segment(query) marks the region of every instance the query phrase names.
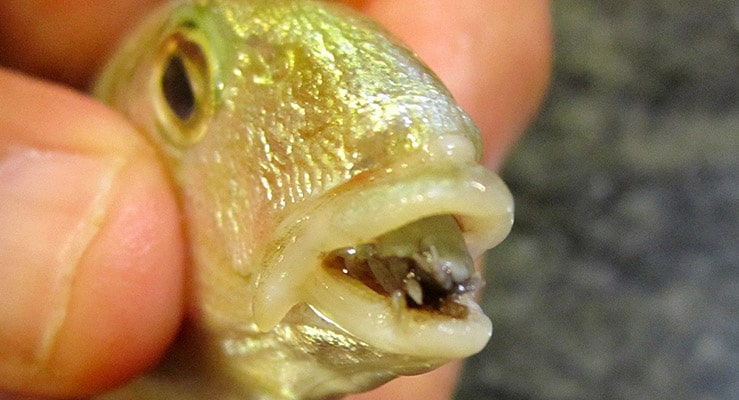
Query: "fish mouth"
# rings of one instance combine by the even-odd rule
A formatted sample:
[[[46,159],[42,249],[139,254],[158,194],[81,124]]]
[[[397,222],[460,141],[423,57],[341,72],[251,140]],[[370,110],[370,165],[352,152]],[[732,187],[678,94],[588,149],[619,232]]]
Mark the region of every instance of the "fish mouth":
[[[384,352],[437,359],[449,359],[465,357],[480,351],[491,337],[492,325],[475,301],[475,290],[483,284],[472,260],[504,239],[510,230],[513,219],[513,202],[509,191],[497,175],[476,164],[459,162],[429,163],[405,163],[360,174],[316,199],[297,206],[280,224],[263,259],[262,270],[255,282],[253,308],[254,321],[263,332],[274,328],[295,305],[306,304],[319,316],[354,337]]]
[[[459,298],[469,292],[473,292],[481,286],[482,281],[467,250],[459,225],[452,215],[436,215],[423,218],[377,237],[371,242],[335,250],[323,256],[323,267],[329,271],[357,280],[377,293],[391,298],[393,309],[399,313],[406,308],[421,310],[458,319],[464,319],[470,312],[466,306],[458,302]]]

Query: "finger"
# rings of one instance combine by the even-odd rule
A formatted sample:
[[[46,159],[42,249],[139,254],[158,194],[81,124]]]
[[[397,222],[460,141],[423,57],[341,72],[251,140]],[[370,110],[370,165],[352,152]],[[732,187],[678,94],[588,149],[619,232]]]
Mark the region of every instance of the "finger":
[[[68,90],[0,70],[0,217],[0,342],[0,391],[60,397],[89,395],[123,382],[152,364],[164,351],[175,334],[181,316],[183,246],[174,197],[154,155],[124,120],[95,102]]]
[[[394,399],[417,400],[451,400],[454,389],[454,382],[456,382],[460,367],[459,362],[453,362],[424,375],[399,378],[379,388],[367,393],[349,396],[345,400],[381,400]]]
[[[460,103],[482,130],[485,147],[485,163],[492,167],[497,167],[516,139],[524,130],[537,110],[547,87],[550,71],[552,41],[548,3],[544,0],[468,0],[464,2],[436,0],[343,0],[376,19],[401,38],[439,75]]]
[[[3,0],[0,4],[0,65],[26,71],[30,73],[67,83],[82,88],[89,85],[91,77],[96,73],[124,33],[130,29],[161,0],[90,0],[86,1],[68,0]]]

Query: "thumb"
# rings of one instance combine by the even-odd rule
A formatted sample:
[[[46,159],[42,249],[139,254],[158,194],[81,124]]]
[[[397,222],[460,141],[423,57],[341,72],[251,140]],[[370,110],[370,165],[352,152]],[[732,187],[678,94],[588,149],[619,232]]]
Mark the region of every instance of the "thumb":
[[[153,153],[122,118],[94,101],[69,90],[0,70],[0,392],[59,397],[87,396],[123,382],[152,364],[163,352],[175,334],[182,312],[182,282],[183,244],[174,197]]]

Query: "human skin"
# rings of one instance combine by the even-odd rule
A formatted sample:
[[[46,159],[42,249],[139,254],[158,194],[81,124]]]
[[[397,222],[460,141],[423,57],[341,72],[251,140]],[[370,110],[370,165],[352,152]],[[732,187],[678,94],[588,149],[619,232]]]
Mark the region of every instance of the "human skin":
[[[173,340],[183,314],[183,282],[188,263],[175,194],[153,150],[124,118],[83,93],[124,32],[156,5],[155,1],[127,0],[5,0],[0,5],[0,65],[7,68],[0,73],[0,227],[0,372],[0,399],[14,399],[10,393],[58,398],[88,397],[130,380],[156,362]],[[343,1],[375,18],[400,37],[434,69],[482,130],[486,165],[495,169],[536,112],[546,88],[551,54],[550,19],[546,0],[467,0],[462,7],[456,0],[349,0]],[[454,363],[419,377],[400,378],[372,392],[348,397],[354,400],[398,398],[432,400],[450,399],[459,366]]]

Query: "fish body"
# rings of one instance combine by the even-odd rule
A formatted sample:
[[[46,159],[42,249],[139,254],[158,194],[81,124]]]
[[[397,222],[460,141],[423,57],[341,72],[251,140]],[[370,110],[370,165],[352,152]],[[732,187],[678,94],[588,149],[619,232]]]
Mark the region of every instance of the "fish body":
[[[105,399],[317,399],[370,389],[399,375],[416,374],[479,351],[491,336],[491,323],[473,300],[481,281],[471,261],[502,240],[511,229],[513,210],[511,195],[498,177],[479,165],[481,146],[479,132],[433,73],[408,49],[375,23],[335,4],[304,0],[214,0],[171,3],[154,14],[137,29],[110,62],[96,86],[95,94],[133,121],[159,151],[180,193],[192,258],[187,321],[171,352],[153,372]]]

